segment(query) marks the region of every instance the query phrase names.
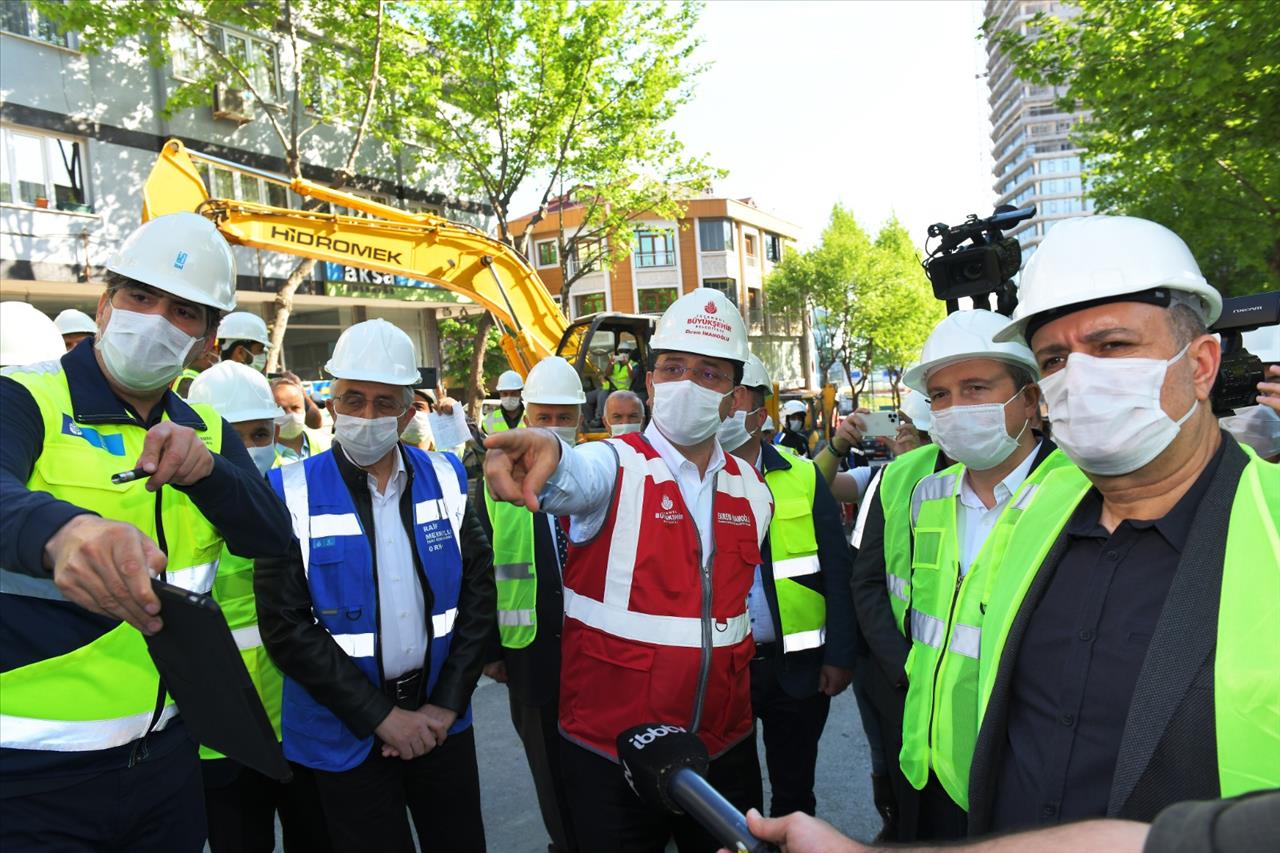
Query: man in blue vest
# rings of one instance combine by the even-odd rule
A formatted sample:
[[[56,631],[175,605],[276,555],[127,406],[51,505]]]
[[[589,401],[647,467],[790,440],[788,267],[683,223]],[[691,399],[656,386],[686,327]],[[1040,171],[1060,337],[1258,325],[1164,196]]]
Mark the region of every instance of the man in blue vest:
[[[813,463],[762,442],[759,431],[765,416],[764,404],[773,387],[764,364],[753,354],[745,365],[742,386],[736,391],[730,417],[721,423],[717,436],[722,448],[759,469],[774,498],[775,511],[747,603],[756,650],[751,666],[752,711],[761,722],[771,789],[770,813],[777,815],[798,811],[815,814],[814,780],[819,743],[833,697],[849,686],[852,676],[856,625],[849,583],[852,556],[844,537],[839,509],[826,482]]]
[[[256,562],[255,584],[261,635],[268,652],[285,675],[282,709],[283,748],[288,758],[313,769],[335,851],[414,851],[406,807],[424,844],[443,851],[481,851],[484,843],[470,697],[479,676],[495,608],[490,545],[467,501],[466,478],[458,458],[402,445],[397,440],[414,415],[412,387],[419,382],[416,354],[408,335],[384,320],[371,320],[346,329],[325,369],[335,379],[329,405],[335,419],[334,449],[270,472],[269,481],[287,504],[297,541],[287,557]]]
[[[234,429],[206,405],[188,405],[168,388],[177,375],[211,346],[220,313],[235,307],[235,267],[230,248],[211,222],[190,212],[155,218],[132,233],[107,266],[107,289],[98,302],[98,332],[55,360],[10,369],[0,383],[0,730],[0,850],[60,850],[201,851],[206,835],[202,782],[196,748],[151,661],[142,636],[162,630],[164,617],[148,574],[197,592],[209,592],[223,547],[247,557],[282,553],[288,548],[287,515],[262,478]],[[130,482],[114,482],[113,475],[136,468],[144,473]]]

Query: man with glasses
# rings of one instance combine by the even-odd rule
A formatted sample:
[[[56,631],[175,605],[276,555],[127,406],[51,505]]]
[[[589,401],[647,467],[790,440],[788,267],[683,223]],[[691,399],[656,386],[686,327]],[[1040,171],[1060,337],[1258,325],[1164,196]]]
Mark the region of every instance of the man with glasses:
[[[681,851],[714,851],[719,846],[687,816],[675,817],[647,807],[630,790],[617,763],[615,739],[623,730],[646,721],[676,724],[699,734],[712,757],[707,777],[739,810],[762,806],[762,788],[751,712],[749,666],[754,650],[746,604],[773,502],[758,472],[723,451],[715,440],[718,426],[729,411],[749,354],[745,324],[737,309],[719,292],[700,288],[676,300],[661,317],[651,342],[656,361],[646,380],[653,411],[647,430],[573,448],[550,431],[533,428],[506,432],[487,438],[486,480],[493,498],[571,519],[563,583],[565,611],[560,692],[561,751],[570,811],[582,851],[662,850],[672,837]]]
[[[404,332],[380,318],[352,326],[341,335],[325,370],[335,379],[329,404],[336,423],[333,449],[271,472],[268,481],[287,504],[297,540],[287,557],[257,561],[254,580],[264,646],[286,676],[281,713],[285,756],[314,770],[334,851],[414,851],[406,806],[419,836],[440,850],[473,851],[485,848],[470,705],[496,608],[490,545],[468,502],[466,476],[457,457],[400,444],[399,438],[414,417],[413,388],[420,380],[413,344]]]

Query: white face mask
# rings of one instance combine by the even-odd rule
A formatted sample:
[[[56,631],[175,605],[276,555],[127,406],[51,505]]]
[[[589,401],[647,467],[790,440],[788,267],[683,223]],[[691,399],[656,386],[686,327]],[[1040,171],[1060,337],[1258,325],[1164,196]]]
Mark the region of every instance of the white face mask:
[[[988,470],[1004,462],[1017,447],[1019,440],[1027,427],[1026,421],[1016,437],[1010,438],[1005,427],[1005,407],[1021,394],[1021,389],[1003,404],[986,404],[955,406],[932,412],[930,435],[948,457],[978,471]]]
[[[791,418],[787,418],[786,422],[789,430],[797,433],[803,430],[804,422],[804,417],[793,417]]]
[[[198,340],[178,329],[161,314],[146,314],[113,308],[105,330],[95,338],[95,346],[102,355],[104,366],[113,379],[126,389],[133,392],[148,392],[163,388],[169,384],[181,373],[190,352]]]
[[[432,433],[429,420],[429,411],[416,411],[412,419],[401,434],[401,439],[411,444],[417,445],[429,443],[432,438]]]
[[[721,447],[728,452],[734,451],[751,440],[754,434],[745,427],[745,420],[747,416],[755,413],[758,409],[751,412],[739,411],[733,412],[730,417],[722,421],[717,429],[717,439]]]
[[[575,445],[577,440],[577,428],[569,426],[559,426],[548,428],[562,440],[571,446]]]
[[[265,350],[264,352],[257,354],[252,357],[252,362],[250,366],[255,370],[259,372],[265,372],[267,357]]]
[[[246,449],[260,473],[265,475],[273,466],[275,459],[275,449],[274,445],[269,445],[264,447],[246,447]]]
[[[295,413],[291,412],[285,414],[278,422],[279,433],[281,438],[291,440],[299,436],[303,432],[305,418],[303,413]]]
[[[721,421],[720,405],[726,394],[702,387],[690,380],[654,383],[653,420],[672,443],[683,446],[693,446],[715,435]]]
[[[521,400],[518,396],[500,397],[500,405],[503,410],[510,412],[516,411],[521,406]]]
[[[367,467],[381,460],[396,444],[399,438],[398,418],[389,416],[368,419],[352,416],[337,414],[335,421],[335,437],[352,461],[362,467]]]
[[[1249,446],[1262,458],[1268,460],[1280,454],[1280,415],[1268,406],[1257,405],[1237,410],[1236,414],[1219,419],[1220,426],[1231,434],[1238,442]]]
[[[1128,474],[1146,465],[1166,449],[1198,406],[1198,400],[1175,422],[1163,411],[1160,400],[1168,366],[1180,360],[1189,349],[1185,347],[1170,360],[1142,358],[1100,358],[1072,352],[1063,368],[1042,380],[1040,386],[1048,406],[1054,442],[1085,472],[1107,476]]]
[[[622,424],[614,424],[610,425],[610,430],[611,436],[615,437],[630,433],[637,433],[641,431],[642,425],[639,423],[624,423]]]

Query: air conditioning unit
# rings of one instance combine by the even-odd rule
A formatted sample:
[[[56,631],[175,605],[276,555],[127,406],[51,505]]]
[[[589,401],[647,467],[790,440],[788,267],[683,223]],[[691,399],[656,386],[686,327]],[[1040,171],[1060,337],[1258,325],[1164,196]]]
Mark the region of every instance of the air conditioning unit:
[[[225,83],[219,83],[215,85],[213,96],[212,114],[215,119],[225,119],[235,121],[241,124],[251,121],[254,115],[254,107],[252,95],[248,91],[235,89]]]

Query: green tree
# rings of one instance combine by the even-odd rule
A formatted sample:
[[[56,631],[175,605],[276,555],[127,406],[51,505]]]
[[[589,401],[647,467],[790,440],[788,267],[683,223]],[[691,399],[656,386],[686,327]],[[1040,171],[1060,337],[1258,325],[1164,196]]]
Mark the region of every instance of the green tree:
[[[445,388],[454,389],[464,387],[468,381],[474,354],[478,349],[484,352],[481,375],[484,387],[489,387],[508,366],[506,359],[499,347],[500,333],[492,324],[486,324],[482,332],[480,326],[481,314],[457,318],[440,318],[439,324],[442,364],[440,384]]]
[[[1031,82],[1066,86],[1063,107],[1089,112],[1072,137],[1085,152],[1087,190],[1098,210],[1150,218],[1169,226],[1189,244],[1208,280],[1228,295],[1280,289],[1280,25],[1280,0],[1078,0],[1079,16],[1064,18],[1041,14],[1031,20],[1028,33],[994,32],[992,19],[983,26],[998,48],[1008,54],[1019,76]]]

